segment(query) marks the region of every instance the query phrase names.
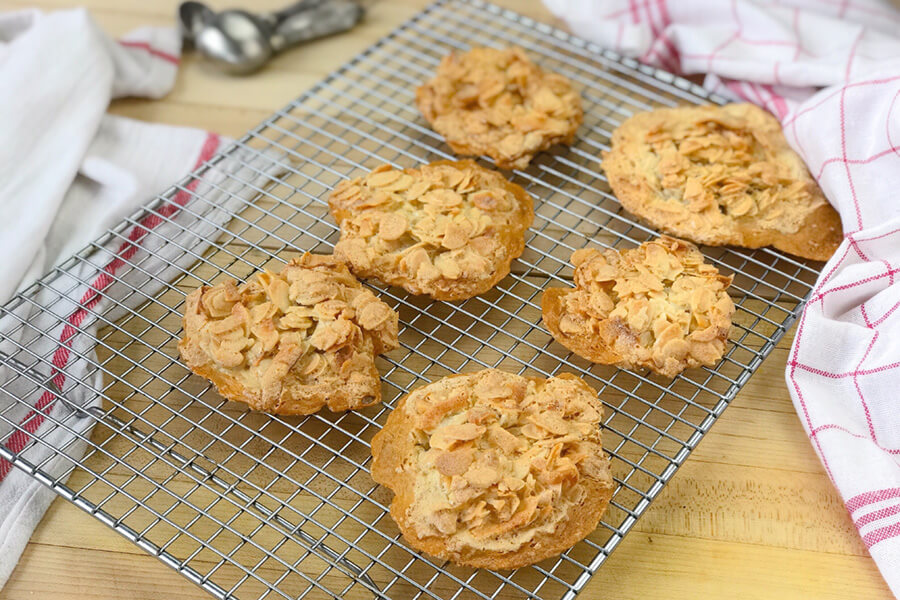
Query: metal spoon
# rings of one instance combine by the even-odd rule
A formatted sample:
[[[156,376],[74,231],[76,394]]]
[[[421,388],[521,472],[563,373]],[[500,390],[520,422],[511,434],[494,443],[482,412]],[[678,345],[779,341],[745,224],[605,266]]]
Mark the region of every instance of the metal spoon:
[[[352,0],[303,0],[274,13],[253,13],[238,9],[227,10],[216,13],[200,2],[190,1],[182,3],[179,9],[179,18],[184,39],[189,42],[206,58],[232,73],[243,74],[255,71],[268,61],[274,54],[294,45],[350,29],[360,20],[364,12],[361,6]]]

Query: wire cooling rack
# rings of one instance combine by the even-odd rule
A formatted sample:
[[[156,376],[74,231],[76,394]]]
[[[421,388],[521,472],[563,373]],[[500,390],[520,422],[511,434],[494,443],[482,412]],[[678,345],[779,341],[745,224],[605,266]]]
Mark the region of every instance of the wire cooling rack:
[[[687,81],[624,58],[541,23],[476,0],[435,3],[325,79],[164,194],[0,309],[3,351],[0,358],[0,394],[17,399],[0,413],[0,456],[25,471],[219,598],[573,598],[602,564],[795,319],[817,273],[815,267],[770,250],[703,249],[709,259],[735,278],[731,291],[738,307],[730,347],[717,367],[692,370],[673,380],[587,363],[556,344],[541,325],[539,301],[545,285],[570,285],[569,253],[587,245],[630,247],[655,235],[620,209],[597,165],[613,129],[632,113],[660,106],[722,101]],[[542,66],[570,77],[581,90],[587,113],[575,146],[544,153],[513,178],[537,198],[535,223],[512,273],[487,294],[459,303],[432,302],[391,289],[374,289],[401,313],[401,348],[381,359],[385,405],[339,415],[324,412],[304,418],[281,418],[250,412],[223,399],[179,363],[177,349],[184,296],[196,286],[278,265],[302,250],[328,252],[339,235],[324,204],[331,188],[384,162],[408,166],[452,156],[415,110],[413,92],[451,49],[519,44]],[[610,508],[596,532],[561,556],[510,573],[459,568],[416,553],[404,544],[386,511],[391,496],[369,479],[369,443],[399,396],[442,375],[487,367],[541,376],[577,372],[598,390],[607,410],[603,435],[618,486]],[[81,310],[65,299],[80,287],[88,290]]]

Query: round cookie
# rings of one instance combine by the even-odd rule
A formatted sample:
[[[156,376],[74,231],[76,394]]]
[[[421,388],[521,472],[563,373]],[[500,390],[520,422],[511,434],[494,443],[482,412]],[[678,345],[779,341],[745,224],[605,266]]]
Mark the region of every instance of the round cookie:
[[[707,245],[732,245],[750,248],[770,246],[798,256],[818,260],[828,260],[842,240],[842,229],[839,215],[825,198],[798,155],[788,146],[778,121],[763,109],[749,104],[731,104],[724,106],[702,106],[661,109],[633,115],[613,132],[611,150],[603,157],[602,165],[614,193],[626,209],[667,233]]]
[[[421,112],[434,129],[443,136],[456,154],[471,156],[487,155],[494,159],[499,168],[525,168],[535,154],[557,143],[571,144],[575,133],[583,118],[581,99],[567,78],[544,70],[532,63],[521,48],[512,47],[507,49],[475,48],[463,54],[453,53],[442,59],[434,77],[416,90],[416,102]]]
[[[382,385],[373,357],[398,347],[398,314],[360,284],[344,264],[331,257],[307,253],[286,265],[280,273],[261,272],[239,287],[233,279],[210,287],[204,285],[187,296],[183,321],[184,335],[178,346],[183,360],[193,372],[210,380],[225,398],[248,404],[252,409],[277,414],[311,414],[326,406],[334,412],[356,409],[380,402]]]
[[[560,554],[595,530],[615,490],[607,456],[602,451],[600,425],[603,409],[595,391],[578,377],[567,373],[548,379],[521,376],[488,369],[473,373],[449,376],[418,388],[402,398],[372,442],[372,479],[394,491],[390,512],[408,543],[417,549],[459,565],[495,569],[514,569]]]
[[[716,268],[703,262],[703,256],[693,244],[665,236],[624,251],[589,249],[576,250],[572,256],[575,288],[547,288],[542,295],[543,321],[557,342],[590,361],[633,369],[643,367],[665,376],[674,377],[685,369],[718,363],[724,353],[735,307],[726,290],[733,279],[719,274]]]
[[[442,161],[402,171],[385,164],[365,176],[343,182],[337,186],[329,199],[330,211],[342,230],[334,251],[335,256],[345,261],[357,276],[375,278],[418,295],[427,295],[439,300],[461,300],[486,292],[509,273],[511,261],[523,252],[525,232],[533,221],[533,200],[522,188],[506,180],[500,173],[482,168],[472,160]]]

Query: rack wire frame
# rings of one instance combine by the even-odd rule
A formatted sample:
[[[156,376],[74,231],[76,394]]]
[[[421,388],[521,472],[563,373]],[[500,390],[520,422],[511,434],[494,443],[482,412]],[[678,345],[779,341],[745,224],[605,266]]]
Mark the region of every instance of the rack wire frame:
[[[735,277],[731,291],[738,306],[728,351],[717,367],[692,370],[672,380],[588,363],[557,345],[540,323],[540,294],[545,285],[571,285],[570,252],[583,246],[630,247],[656,235],[620,209],[596,163],[614,128],[633,112],[661,106],[725,101],[684,79],[628,59],[552,27],[479,0],[442,0],[425,9],[322,81],[1,308],[0,394],[16,399],[10,407],[32,407],[43,394],[52,400],[21,421],[0,407],[0,455],[218,598],[572,598],[582,589],[796,319],[817,275],[817,267],[771,250],[704,248],[707,259]],[[194,287],[280,265],[301,250],[328,252],[338,236],[324,203],[334,184],[386,162],[404,167],[453,156],[414,108],[413,93],[446,52],[476,45],[521,45],[540,65],[568,76],[581,89],[586,117],[574,146],[544,153],[512,178],[536,197],[536,220],[510,276],[484,296],[457,303],[432,302],[373,284],[372,288],[401,313],[400,349],[381,359],[385,403],[359,412],[286,418],[253,413],[226,401],[179,363],[176,347],[184,296]],[[607,411],[603,433],[618,488],[599,529],[564,555],[507,573],[459,568],[410,550],[387,514],[390,495],[368,476],[369,443],[400,395],[439,376],[488,367],[547,377],[565,370],[579,374],[597,389]],[[67,325],[73,337],[87,342],[68,345],[83,370],[74,373],[54,363],[54,348],[36,353],[34,340],[56,340]],[[84,323],[73,325],[66,297],[84,286],[97,296]],[[135,247],[115,272],[104,271],[114,247]],[[209,175],[231,160],[243,168],[216,180]],[[217,204],[195,190],[197,180],[226,201]],[[161,252],[136,247],[135,229]],[[108,287],[92,284],[95,274],[109,272]],[[29,423],[39,412],[46,421],[35,433]],[[16,452],[10,442],[16,435],[29,438]],[[156,230],[145,227],[148,217],[166,225]]]

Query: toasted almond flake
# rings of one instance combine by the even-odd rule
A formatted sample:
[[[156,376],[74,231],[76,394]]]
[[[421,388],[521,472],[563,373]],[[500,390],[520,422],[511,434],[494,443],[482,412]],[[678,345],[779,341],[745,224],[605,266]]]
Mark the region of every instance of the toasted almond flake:
[[[442,428],[446,438],[458,441],[469,441],[478,438],[485,432],[485,427],[471,423],[462,423],[464,424],[449,425]]]
[[[320,370],[324,365],[324,360],[321,354],[315,352],[311,354],[300,371],[302,375],[310,375]]]
[[[570,428],[569,426],[557,413],[548,411],[533,416],[529,419],[535,424],[551,433],[558,435],[563,435],[567,433]]]
[[[310,344],[317,349],[324,351],[330,351],[349,342],[350,340],[359,330],[358,326],[347,319],[341,319],[330,321],[319,321],[309,340]]]
[[[484,465],[474,465],[465,474],[465,478],[470,485],[479,488],[486,488],[499,482],[501,475],[497,469]]]
[[[439,270],[442,276],[452,280],[458,279],[461,275],[462,271],[458,262],[452,258],[446,255],[441,255],[435,260],[435,265]]]
[[[380,237],[388,241],[398,240],[407,230],[409,225],[407,218],[402,215],[397,213],[386,213],[381,216],[379,224],[379,233]]]
[[[235,296],[236,287],[233,281],[228,281],[210,289],[203,294],[201,302],[209,317],[219,318],[227,316],[231,313],[232,308],[237,299]]]
[[[402,172],[397,170],[389,169],[391,170],[386,169],[382,171],[374,171],[364,179],[366,183],[371,188],[385,187],[393,183],[400,178]]]
[[[454,221],[449,224],[446,229],[442,241],[443,247],[451,250],[455,250],[464,247],[469,239],[469,235],[472,230],[471,222],[466,221]]]
[[[380,301],[373,301],[364,305],[359,311],[357,315],[357,319],[360,325],[365,329],[374,330],[380,327],[390,319],[393,313],[389,306]]]
[[[466,447],[447,452],[443,452],[439,454],[435,461],[435,466],[440,473],[446,476],[450,476],[461,475],[465,473],[473,461],[473,452],[472,448]]]

